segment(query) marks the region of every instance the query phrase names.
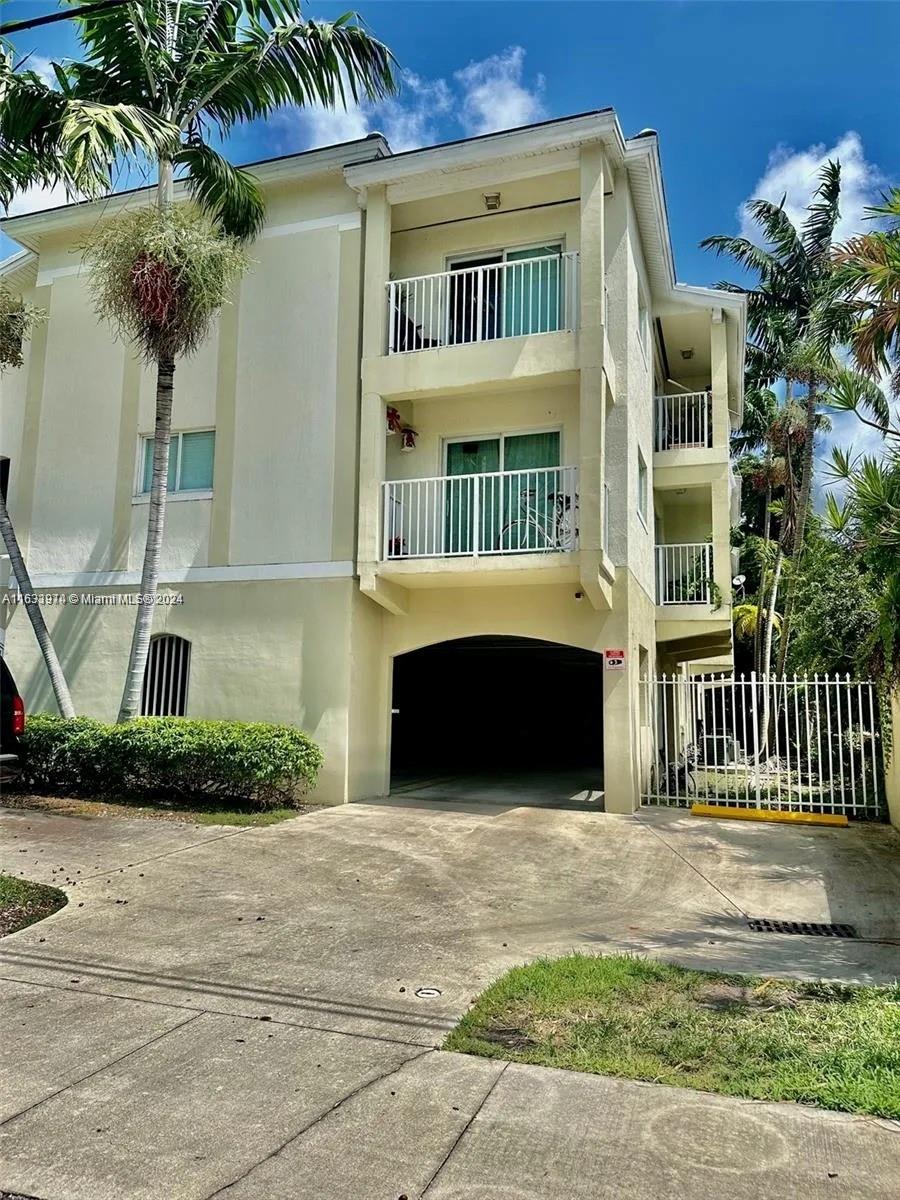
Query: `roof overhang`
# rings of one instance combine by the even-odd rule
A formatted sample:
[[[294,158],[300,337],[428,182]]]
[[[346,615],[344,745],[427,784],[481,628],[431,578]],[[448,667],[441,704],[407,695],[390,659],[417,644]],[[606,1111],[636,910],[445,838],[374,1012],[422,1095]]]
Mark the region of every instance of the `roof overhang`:
[[[263,186],[284,182],[297,182],[333,172],[342,172],[351,165],[390,155],[390,147],[382,134],[372,134],[362,139],[294,154],[247,164],[242,167]],[[0,228],[8,236],[28,248],[38,250],[42,237],[94,222],[100,217],[113,214],[144,203],[156,191],[153,185],[116,193],[96,200],[78,201],[62,206],[7,218],[0,222]],[[187,185],[180,180],[175,186],[175,200],[186,198]]]
[[[469,186],[478,186],[479,171],[484,169],[492,179],[500,181],[578,166],[578,152],[582,146],[599,142],[603,144],[612,164],[619,165],[623,161],[625,142],[615,111],[607,109],[410,151],[346,168],[347,182],[360,193],[360,203],[365,204],[368,188],[385,185],[392,203],[436,195]]]
[[[7,287],[13,292],[19,292],[34,285],[37,277],[38,261],[38,255],[29,249],[22,249],[4,260],[0,261],[0,278]]]

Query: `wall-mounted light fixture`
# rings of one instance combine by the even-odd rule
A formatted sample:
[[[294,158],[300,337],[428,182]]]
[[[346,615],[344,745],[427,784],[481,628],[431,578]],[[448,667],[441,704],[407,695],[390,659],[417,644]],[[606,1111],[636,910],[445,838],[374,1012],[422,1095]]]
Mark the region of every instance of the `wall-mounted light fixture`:
[[[685,360],[689,360],[693,358],[694,354],[694,348],[687,348],[680,351],[682,359]]]
[[[483,194],[484,203],[487,211],[495,211],[499,209],[501,205],[501,195],[498,191],[497,193],[487,193]]]

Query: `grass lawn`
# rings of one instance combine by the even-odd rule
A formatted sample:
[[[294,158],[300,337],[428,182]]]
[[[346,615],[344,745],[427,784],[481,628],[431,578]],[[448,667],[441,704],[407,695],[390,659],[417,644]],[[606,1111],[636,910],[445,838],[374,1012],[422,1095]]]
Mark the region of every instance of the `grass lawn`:
[[[303,806],[262,810],[248,808],[211,806],[193,807],[141,804],[126,800],[107,799],[98,801],[75,798],[26,794],[9,794],[4,790],[2,804],[6,807],[45,811],[68,816],[91,817],[113,816],[154,819],[205,825],[268,826],[310,812],[314,806]]]
[[[753,1099],[795,1101],[832,1109],[900,1118],[900,985],[879,988],[779,980],[693,971],[623,955],[595,956],[574,955],[514,968],[484,991],[447,1040],[444,1048],[477,1055],[661,1083]]]
[[[0,937],[25,927],[50,915],[68,902],[65,894],[59,889],[6,875],[0,873]]]

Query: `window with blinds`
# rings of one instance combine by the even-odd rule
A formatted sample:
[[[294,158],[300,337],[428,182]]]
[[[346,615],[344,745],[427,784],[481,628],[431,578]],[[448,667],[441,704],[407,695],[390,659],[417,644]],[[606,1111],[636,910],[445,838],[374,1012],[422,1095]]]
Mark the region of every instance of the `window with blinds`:
[[[194,432],[173,433],[171,439],[168,478],[168,493],[212,491],[215,447],[215,430],[203,430]],[[139,494],[146,495],[151,491],[154,437],[143,437],[142,442],[141,473]]]

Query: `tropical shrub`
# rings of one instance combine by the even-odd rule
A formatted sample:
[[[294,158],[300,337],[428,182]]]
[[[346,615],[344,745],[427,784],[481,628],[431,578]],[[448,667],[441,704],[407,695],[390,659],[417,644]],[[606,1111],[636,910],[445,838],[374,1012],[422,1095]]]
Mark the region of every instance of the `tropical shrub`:
[[[5,287],[0,285],[0,371],[9,368],[20,368],[23,363],[23,345],[35,324],[44,318],[44,312],[28,303]]]
[[[187,805],[199,802],[233,802],[261,808],[296,804],[302,794],[315,785],[323,754],[309,736],[295,727],[275,724],[162,717],[139,718],[127,724],[113,725],[88,718],[67,719],[38,713],[28,719],[24,736],[24,770],[15,783],[20,790],[90,797],[111,796],[149,802],[161,801]]]

